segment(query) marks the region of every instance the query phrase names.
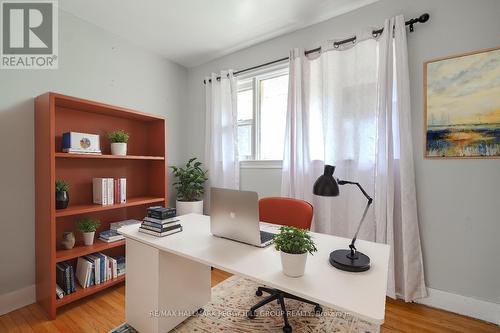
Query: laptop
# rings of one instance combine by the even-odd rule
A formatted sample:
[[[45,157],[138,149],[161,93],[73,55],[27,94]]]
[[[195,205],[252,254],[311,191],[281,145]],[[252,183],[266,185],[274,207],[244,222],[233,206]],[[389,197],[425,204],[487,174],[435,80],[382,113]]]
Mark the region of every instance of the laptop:
[[[272,233],[260,230],[259,215],[258,196],[256,192],[225,189],[212,187],[210,194],[211,226],[210,224],[211,233],[215,236],[220,237],[260,247],[265,247],[269,245],[273,242],[274,234]]]

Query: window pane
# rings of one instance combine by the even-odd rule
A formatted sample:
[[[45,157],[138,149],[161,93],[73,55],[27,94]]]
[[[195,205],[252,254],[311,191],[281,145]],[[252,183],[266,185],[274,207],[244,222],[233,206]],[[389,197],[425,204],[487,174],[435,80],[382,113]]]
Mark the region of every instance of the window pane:
[[[244,120],[248,120],[253,119],[253,90],[249,90],[239,91],[237,94],[237,107],[238,121]]]
[[[242,125],[238,126],[238,148],[240,160],[243,160],[251,158],[252,152],[252,125]]]
[[[265,160],[282,160],[283,156],[287,104],[288,82],[288,74],[273,78],[260,81],[260,91],[261,95],[260,102],[260,159]]]

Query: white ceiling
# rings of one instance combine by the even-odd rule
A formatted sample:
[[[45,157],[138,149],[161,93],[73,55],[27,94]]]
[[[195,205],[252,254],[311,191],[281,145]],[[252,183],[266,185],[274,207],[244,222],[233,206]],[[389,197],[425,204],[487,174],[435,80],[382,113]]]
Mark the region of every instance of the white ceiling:
[[[59,2],[60,8],[115,34],[139,46],[146,48],[187,67],[198,65],[249,46],[298,29],[314,24],[374,2],[379,0],[133,0],[65,0]]]

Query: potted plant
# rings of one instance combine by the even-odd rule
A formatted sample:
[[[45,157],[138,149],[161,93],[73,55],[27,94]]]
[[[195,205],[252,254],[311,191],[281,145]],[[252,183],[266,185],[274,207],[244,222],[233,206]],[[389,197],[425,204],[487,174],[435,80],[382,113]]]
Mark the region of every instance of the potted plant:
[[[299,277],[304,275],[306,262],[308,253],[312,254],[317,251],[317,249],[307,230],[292,227],[284,226],[280,228],[280,233],[274,237],[274,243],[276,250],[280,251],[283,273],[288,276],[293,277]]]
[[[55,185],[56,205],[56,209],[66,209],[69,203],[69,196],[68,191],[70,187],[70,185],[64,181],[62,180],[56,180]]]
[[[123,130],[117,130],[110,133],[108,133],[108,139],[111,143],[111,154],[114,155],[118,155],[123,156],[127,154],[127,143],[129,139],[129,134]]]
[[[193,213],[203,214],[203,202],[202,198],[204,193],[204,184],[207,179],[206,175],[207,171],[201,168],[202,163],[198,161],[196,157],[191,159],[186,163],[185,167],[179,167],[173,166],[169,167],[173,170],[173,174],[177,179],[173,184],[173,185],[177,192],[177,199],[176,203],[177,215],[183,215]]]
[[[78,229],[82,232],[85,246],[86,245],[92,245],[94,241],[95,232],[100,225],[100,221],[87,218],[82,220],[78,221]]]

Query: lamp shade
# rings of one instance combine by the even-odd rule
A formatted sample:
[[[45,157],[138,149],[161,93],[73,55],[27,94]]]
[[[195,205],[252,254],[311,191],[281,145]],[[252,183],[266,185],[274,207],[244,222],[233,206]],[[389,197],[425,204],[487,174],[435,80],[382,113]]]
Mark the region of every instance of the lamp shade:
[[[336,166],[325,165],[324,170],[324,174],[319,177],[314,184],[313,189],[313,194],[320,196],[339,196],[339,187],[333,175]]]

